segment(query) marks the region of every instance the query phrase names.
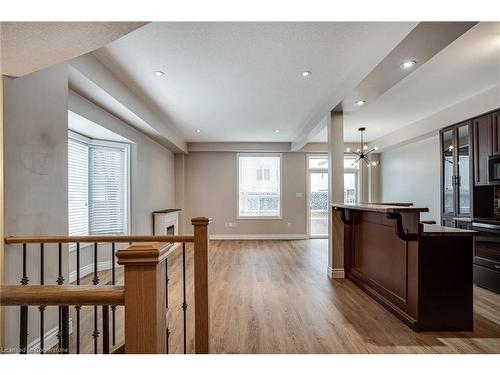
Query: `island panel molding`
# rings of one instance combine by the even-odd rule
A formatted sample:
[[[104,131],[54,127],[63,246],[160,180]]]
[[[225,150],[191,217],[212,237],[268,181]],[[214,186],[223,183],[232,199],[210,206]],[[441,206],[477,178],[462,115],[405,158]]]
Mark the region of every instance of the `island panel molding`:
[[[404,323],[416,331],[473,331],[472,292],[472,264],[473,236],[475,231],[424,224],[420,223],[420,212],[427,212],[427,208],[418,208],[408,205],[366,204],[354,204],[334,203],[331,208],[341,217],[344,235],[344,261],[346,277],[377,301]]]

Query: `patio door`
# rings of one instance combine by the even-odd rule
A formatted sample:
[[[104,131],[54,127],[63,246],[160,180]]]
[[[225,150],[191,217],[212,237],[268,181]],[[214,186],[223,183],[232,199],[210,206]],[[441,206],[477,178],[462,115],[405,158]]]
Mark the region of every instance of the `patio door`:
[[[327,155],[310,155],[308,158],[308,220],[309,236],[312,238],[326,238],[328,235],[328,159]]]

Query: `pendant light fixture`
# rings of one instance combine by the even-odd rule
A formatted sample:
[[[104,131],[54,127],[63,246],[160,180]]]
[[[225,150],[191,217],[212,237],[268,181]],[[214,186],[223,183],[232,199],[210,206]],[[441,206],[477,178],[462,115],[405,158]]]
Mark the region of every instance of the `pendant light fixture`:
[[[368,167],[372,166],[376,166],[378,164],[375,162],[371,162],[371,161],[368,156],[370,154],[374,151],[378,150],[377,146],[372,148],[373,149],[368,150],[368,146],[364,143],[363,134],[366,129],[365,127],[362,127],[358,129],[360,133],[360,148],[355,151],[350,150],[348,147],[347,151],[348,153],[353,154],[357,156],[356,160],[352,164],[353,166],[360,161],[361,161],[365,162]]]

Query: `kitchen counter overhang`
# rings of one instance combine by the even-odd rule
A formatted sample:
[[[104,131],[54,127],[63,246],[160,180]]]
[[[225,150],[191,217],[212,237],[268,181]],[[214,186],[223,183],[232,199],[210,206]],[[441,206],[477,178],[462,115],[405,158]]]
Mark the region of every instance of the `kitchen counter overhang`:
[[[337,226],[331,233],[343,233],[344,259],[345,276],[384,306],[403,322],[416,331],[469,331],[473,329],[472,297],[472,264],[474,231],[424,224],[420,224],[420,213],[429,210],[410,205],[376,204],[356,204],[332,203],[334,219],[332,225]]]

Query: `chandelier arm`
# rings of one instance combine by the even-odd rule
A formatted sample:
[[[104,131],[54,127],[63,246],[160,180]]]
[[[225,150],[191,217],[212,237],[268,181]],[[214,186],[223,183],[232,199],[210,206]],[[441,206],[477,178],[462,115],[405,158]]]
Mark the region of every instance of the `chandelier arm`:
[[[365,155],[367,155],[376,150],[374,149],[376,148],[372,148],[372,149],[366,152]]]

